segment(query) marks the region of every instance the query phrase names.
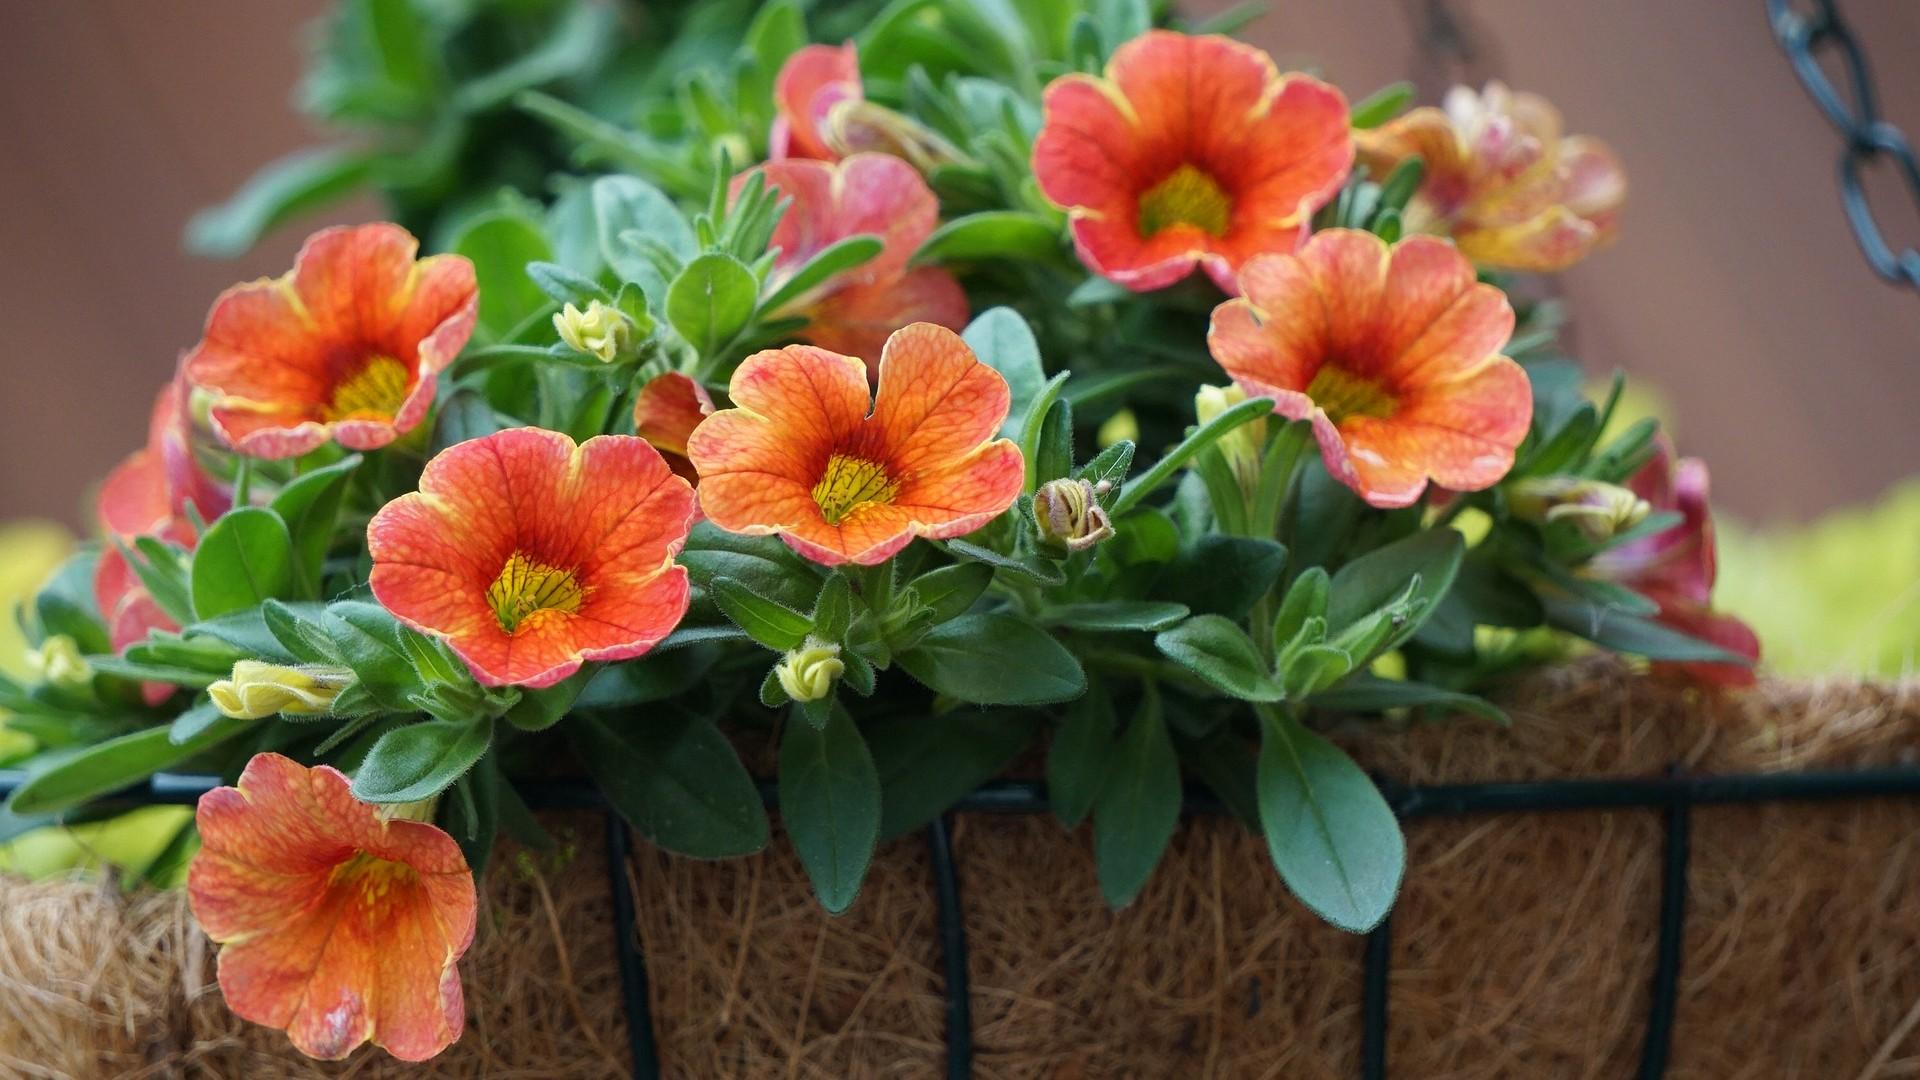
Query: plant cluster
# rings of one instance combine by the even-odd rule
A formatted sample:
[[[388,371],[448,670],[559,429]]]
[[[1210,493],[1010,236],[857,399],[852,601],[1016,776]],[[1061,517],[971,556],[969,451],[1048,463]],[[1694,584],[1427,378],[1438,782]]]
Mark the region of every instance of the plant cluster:
[[[206,796],[177,847],[231,1007],[325,1058],[372,1040],[403,1059],[431,1057],[461,1031],[459,960],[474,933],[475,885],[499,834],[547,843],[515,784],[585,775],[652,844],[698,858],[751,854],[770,842],[763,783],[825,909],[852,905],[873,853],[1038,747],[1060,821],[1090,824],[1100,887],[1115,906],[1136,896],[1174,832],[1189,780],[1266,836],[1277,873],[1298,898],[1342,929],[1366,931],[1387,913],[1404,871],[1400,828],[1367,775],[1322,732],[1329,715],[1370,714],[1376,727],[1459,714],[1506,722],[1477,690],[1582,638],[1707,682],[1747,681],[1758,644],[1709,604],[1714,559],[1703,466],[1674,458],[1648,422],[1606,437],[1621,381],[1593,402],[1554,341],[1558,310],[1508,291],[1520,274],[1566,267],[1612,236],[1626,185],[1604,144],[1564,134],[1550,105],[1496,85],[1411,111],[1404,86],[1360,101],[1205,26],[1175,27],[1141,0],[899,0],[813,45],[797,2],[686,4],[650,27],[597,2],[502,5],[346,0],[308,90],[312,102],[383,132],[364,146],[278,167],[196,230],[233,246],[315,198],[370,175],[389,189],[401,220],[316,232],[285,275],[226,290],[154,407],[149,437],[100,490],[101,543],[63,568],[24,613],[41,678],[0,687],[9,727],[36,742],[8,808],[17,824],[73,817],[158,772],[196,770],[238,779]]]

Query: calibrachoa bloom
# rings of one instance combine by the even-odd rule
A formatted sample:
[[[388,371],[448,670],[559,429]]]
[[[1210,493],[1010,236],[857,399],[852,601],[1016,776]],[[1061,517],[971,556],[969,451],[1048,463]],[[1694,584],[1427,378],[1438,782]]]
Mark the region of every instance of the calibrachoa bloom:
[[[1048,198],[1068,210],[1079,255],[1092,270],[1130,289],[1145,291],[1171,285],[1200,264],[1225,291],[1237,293],[1236,271],[1256,253],[1293,250],[1312,213],[1340,191],[1353,159],[1347,104],[1339,90],[1306,75],[1281,75],[1266,52],[1221,36],[1151,31],[1116,50],[1103,78],[1074,73],[1053,81],[1044,95],[1045,120],[1031,155],[1035,178]]]
[[[768,186],[793,200],[769,243],[780,250],[769,285],[776,288],[823,249],[860,233],[878,235],[886,246],[873,260],[835,276],[795,300],[777,314],[805,316],[810,322],[799,336],[816,345],[876,362],[889,334],[911,322],[928,322],[959,329],[969,317],[965,294],[951,273],[939,267],[907,268],[912,254],[937,226],[939,207],[935,195],[912,165],[888,154],[857,154],[838,163],[798,160],[769,163],[734,179],[736,193],[755,170],[763,175]]]
[[[427,463],[417,490],[383,506],[368,526],[372,592],[382,605],[409,627],[445,638],[484,685],[551,686],[589,661],[629,659],[644,654],[675,628],[690,602],[687,572],[673,561],[686,540],[695,505],[692,490],[642,438],[600,435],[577,445],[563,433],[519,427],[452,446]]]
[[[208,522],[226,511],[230,497],[196,464],[191,443],[190,391],[177,377],[159,392],[151,411],[147,446],[129,455],[109,474],[98,495],[96,510],[102,528],[115,540],[125,544],[139,537],[156,537],[191,549],[197,540],[188,507]],[[108,628],[111,647],[117,652],[146,638],[152,629],[178,630],[178,626],[156,603],[117,548],[110,544],[102,550],[94,576],[95,602]],[[143,688],[149,703],[158,703],[172,694],[172,686],[151,682]]]
[[[1625,174],[1607,145],[1590,137],[1563,137],[1560,114],[1538,95],[1512,92],[1496,80],[1478,94],[1466,86],[1451,89],[1442,108],[1420,107],[1378,128],[1353,133],[1361,160],[1382,176],[1402,159],[1418,155],[1425,167],[1422,183],[1406,211],[1408,229],[1451,236],[1469,258],[1483,266],[1532,271],[1555,271],[1574,263],[1612,237],[1626,192]]]
[[[1376,507],[1404,507],[1419,499],[1429,480],[1454,490],[1479,490],[1505,476],[1531,421],[1531,391],[1523,368],[1498,352],[1514,328],[1514,313],[1501,290],[1476,282],[1473,266],[1448,243],[1431,237],[1411,237],[1391,247],[1364,230],[1331,229],[1315,234],[1297,255],[1275,254],[1254,259],[1241,272],[1245,295],[1215,309],[1207,338],[1212,355],[1248,394],[1274,399],[1277,414],[1311,421],[1329,472]]]
[[[223,944],[218,963],[218,981],[229,1008],[247,1020],[286,1030],[295,1047],[311,1057],[338,1060],[369,1039],[404,1061],[426,1060],[456,1040],[464,1024],[464,999],[456,963],[473,941],[476,909],[475,881],[455,840],[434,825],[389,815],[350,796],[348,778],[330,766],[305,767],[276,753],[253,756],[234,787],[216,787],[200,799],[195,817],[202,844],[189,869],[188,892],[194,916],[212,939]]]
[[[676,475],[697,484],[698,476],[687,456],[687,445],[693,431],[714,409],[714,402],[704,387],[686,374],[669,372],[650,379],[636,395],[633,416],[636,435],[645,440],[661,454]]]
[[[878,564],[921,536],[939,539],[963,535],[989,522],[1014,503],[1024,484],[1024,461],[1013,442],[993,439],[1010,407],[1009,389],[1000,374],[978,360],[955,332],[932,324],[914,324],[889,338],[879,365],[878,391],[870,396],[864,364],[856,359],[804,344],[756,353],[737,368],[728,391],[736,408],[716,412],[695,431],[688,452],[701,478],[700,495],[704,511],[717,526],[737,534],[779,534],[797,552],[822,564]]]
[[[1656,512],[1679,511],[1684,519],[1673,528],[1611,548],[1593,559],[1592,570],[1600,576],[1628,586],[1659,605],[1658,622],[1757,662],[1762,648],[1756,634],[1741,620],[1711,610],[1711,593],[1717,573],[1716,549],[1709,500],[1709,475],[1704,461],[1692,458],[1674,459],[1670,446],[1662,438],[1653,457],[1628,481],[1628,486]],[[1752,667],[1729,663],[1692,662],[1655,665],[1681,672],[1699,681],[1727,686],[1751,686],[1756,679]]]
[[[844,101],[858,102],[865,100],[855,46],[850,42],[837,46],[816,44],[803,47],[789,57],[775,78],[774,97],[777,114],[771,130],[769,158],[776,161],[789,158],[836,160],[840,155],[827,144],[822,129],[834,106]]]
[[[416,261],[417,241],[399,225],[377,224],[326,229],[309,237],[287,276],[231,287],[214,303],[201,341],[185,359],[188,380],[216,395],[210,415],[215,431],[240,453],[265,458],[297,457],[332,439],[351,449],[382,448],[420,423],[434,399],[436,375],[454,359],[472,332],[478,308],[473,264],[459,255],[439,255]]]

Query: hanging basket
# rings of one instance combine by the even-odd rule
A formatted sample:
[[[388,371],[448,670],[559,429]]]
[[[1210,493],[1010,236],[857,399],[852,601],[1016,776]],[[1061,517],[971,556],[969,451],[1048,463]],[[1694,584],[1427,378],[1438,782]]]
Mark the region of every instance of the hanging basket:
[[[1713,699],[1630,674],[1614,660],[1597,660],[1537,675],[1505,695],[1513,728],[1449,722],[1383,737],[1355,726],[1339,740],[1381,777],[1409,832],[1409,877],[1390,924],[1367,938],[1334,931],[1300,907],[1273,876],[1260,838],[1218,815],[1191,815],[1140,899],[1117,913],[1100,902],[1086,836],[1059,828],[1027,784],[987,790],[941,827],[884,846],[856,906],[839,919],[824,915],[782,839],[756,858],[704,863],[639,848],[612,889],[600,853],[625,833],[592,812],[552,816],[569,849],[556,858],[504,850],[488,876],[490,904],[464,968],[470,1022],[464,1038],[428,1067],[402,1066],[369,1049],[338,1066],[301,1060],[280,1033],[231,1018],[213,985],[213,954],[176,894],[125,895],[84,882],[0,883],[1,1062],[81,1077],[201,1073],[219,1076],[630,1076],[702,1077],[1102,1077],[1106,1076],[1499,1077],[1660,1075],[1715,1080],[1742,1075],[1873,1076],[1920,1049],[1920,684],[1768,683],[1738,698]],[[622,954],[617,927],[631,916],[641,950]]]

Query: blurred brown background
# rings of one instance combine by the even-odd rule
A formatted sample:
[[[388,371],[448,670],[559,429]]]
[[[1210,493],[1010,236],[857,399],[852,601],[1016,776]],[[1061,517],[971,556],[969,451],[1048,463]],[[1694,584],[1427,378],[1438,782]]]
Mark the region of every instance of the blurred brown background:
[[[1748,519],[1800,518],[1870,496],[1920,467],[1920,295],[1879,284],[1860,257],[1841,217],[1835,186],[1837,140],[1793,79],[1767,28],[1761,0],[1456,0],[1474,57],[1421,47],[1426,0],[1286,0],[1244,33],[1290,66],[1314,65],[1356,99],[1390,81],[1416,74],[1430,96],[1442,72],[1460,67],[1545,94],[1563,109],[1571,130],[1605,136],[1626,162],[1632,183],[1622,242],[1563,276],[1579,354],[1596,373],[1619,366],[1660,386],[1674,407],[1682,450],[1711,459],[1720,503]],[[179,232],[191,211],[228,195],[259,164],[317,137],[288,104],[303,58],[299,35],[324,0],[207,0],[159,5],[147,0],[0,1],[0,430],[0,518],[44,514],[82,525],[91,484],[142,439],[146,408],[220,287],[285,269],[309,220],[283,231],[246,259],[218,264],[181,253]],[[1885,114],[1920,139],[1920,5],[1907,0],[1841,0],[1874,62]],[[1896,244],[1920,242],[1920,218],[1897,185],[1875,176],[1883,218]],[[1195,13],[1229,7],[1229,0],[1192,0]],[[364,203],[334,217],[361,220],[376,211]]]

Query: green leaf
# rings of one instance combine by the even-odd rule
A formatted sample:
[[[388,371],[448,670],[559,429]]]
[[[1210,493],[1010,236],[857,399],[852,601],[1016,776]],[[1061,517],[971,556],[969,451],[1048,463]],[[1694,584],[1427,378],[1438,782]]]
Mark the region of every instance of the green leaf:
[[[1084,480],[1097,488],[1103,483],[1110,485],[1107,491],[1101,498],[1103,505],[1112,501],[1114,493],[1123,483],[1130,468],[1135,454],[1135,444],[1128,440],[1121,440],[1104,449],[1073,473],[1075,478]]]
[[[583,307],[595,300],[608,304],[615,303],[615,297],[596,281],[565,266],[550,262],[533,261],[524,266],[525,277],[540,291],[555,302],[570,303]]]
[[[1272,859],[1286,884],[1302,902],[1338,928],[1359,934],[1372,930],[1387,915],[1399,890],[1405,867],[1405,841],[1394,814],[1366,774],[1343,751],[1287,716],[1268,716],[1258,768],[1260,816]]]
[[[709,590],[723,613],[762,645],[780,653],[800,647],[812,629],[813,622],[809,617],[756,594],[745,585],[730,578],[722,577],[712,580]]]
[[[211,619],[244,608],[253,607],[270,598],[290,599],[295,579],[292,545],[287,526],[275,512],[264,508],[243,507],[228,512],[211,525],[193,553],[191,580],[192,604],[199,619]]]
[[[928,572],[914,579],[911,586],[920,602],[933,611],[935,623],[943,623],[965,614],[991,584],[994,574],[992,566],[977,562],[960,562]]]
[[[391,710],[404,710],[411,702],[411,695],[423,688],[421,677],[401,637],[415,632],[400,626],[391,614],[379,605],[362,601],[339,601],[328,606],[323,621],[327,637],[337,648],[341,663],[354,671],[361,684],[378,703]]]
[[[1200,615],[1155,637],[1156,646],[1166,655],[1218,690],[1242,700],[1261,702],[1275,702],[1285,699],[1284,691],[1267,667],[1254,643],[1240,627],[1231,620],[1219,615]]]
[[[1653,660],[1682,662],[1728,663],[1744,667],[1752,665],[1749,659],[1706,641],[1670,628],[1650,619],[1576,599],[1549,599],[1545,604],[1547,623],[1614,651],[1643,656]]]
[[[89,657],[90,666],[101,673],[127,679],[164,683],[191,688],[205,688],[224,676],[198,669],[145,662],[109,655]]]
[[[1288,561],[1288,549],[1275,541],[1256,537],[1239,537],[1207,534],[1180,550],[1156,581],[1151,594],[1156,599],[1182,602],[1197,614],[1217,614],[1236,620],[1246,617],[1253,607],[1279,581]]]
[[[1037,705],[1069,700],[1085,692],[1086,678],[1077,660],[1047,632],[1017,616],[999,613],[968,614],[937,626],[913,648],[897,656],[899,665],[920,682],[939,693],[966,702],[990,705]]]
[[[335,530],[350,480],[362,460],[359,455],[350,455],[340,461],[297,477],[274,495],[270,508],[285,524],[292,546],[294,580],[304,598],[315,599],[319,597],[323,563],[334,538]]]
[[[782,739],[779,764],[780,812],[785,826],[822,906],[835,915],[845,911],[854,901],[871,861],[880,829],[881,795],[879,776],[863,737],[843,708],[834,706],[822,728],[808,722],[788,722]]]
[[[602,257],[622,280],[638,283],[650,299],[665,296],[665,281],[659,268],[626,237],[630,233],[641,235],[682,259],[690,258],[698,246],[692,227],[670,198],[651,185],[633,176],[605,176],[593,182],[592,193],[596,230]]]
[[[810,290],[834,277],[863,265],[879,255],[884,247],[880,237],[870,234],[858,234],[840,240],[819,251],[759,305],[761,312],[777,313]]]
[[[1028,323],[1013,308],[995,307],[977,316],[962,333],[963,339],[981,361],[992,367],[1007,380],[1012,404],[1001,430],[1002,437],[1016,437],[1021,431],[1026,416],[1047,382],[1036,341]]]
[[[1042,444],[1058,441],[1063,430],[1070,441],[1070,405],[1064,415],[1055,406],[1070,373],[1061,372],[1045,383],[1029,407],[1021,427],[1018,443],[1026,464],[1026,489],[1032,491],[1041,481],[1041,468],[1060,468],[1057,449],[1052,447],[1051,461],[1043,461]]]
[[[515,212],[502,210],[483,214],[469,221],[454,241],[451,250],[473,261],[478,289],[478,322],[493,341],[502,339],[532,313],[545,305],[547,297],[543,289],[527,275],[528,264],[549,260],[554,256],[540,225]]]
[[[550,686],[537,689],[522,688],[519,699],[503,714],[503,718],[514,727],[526,731],[541,731],[553,726],[571,710],[586,688],[601,672],[597,665],[588,664],[574,674]]]
[[[1310,568],[1299,576],[1288,590],[1275,617],[1271,639],[1277,649],[1292,642],[1310,618],[1325,619],[1330,598],[1330,578],[1323,567]]]
[[[1264,417],[1271,412],[1273,401],[1262,398],[1254,398],[1236,404],[1195,430],[1171,450],[1147,472],[1125,486],[1113,504],[1112,513],[1117,516],[1136,505],[1160,486],[1170,480],[1191,458],[1239,426]]]
[[[1156,631],[1168,629],[1188,617],[1189,611],[1186,606],[1178,603],[1146,601],[1102,601],[1059,605],[1046,610],[1039,620],[1045,625],[1088,631]]]
[[[181,745],[171,742],[169,725],[146,728],[97,743],[34,774],[14,792],[6,807],[15,814],[35,814],[62,810],[127,787],[210,748],[248,728],[254,722],[221,718]]]
[[[985,712],[955,712],[937,717],[899,716],[869,721],[863,728],[880,777],[882,794],[881,839],[887,840],[923,826],[981,784],[999,774],[1007,764],[1025,750],[1038,730],[1032,712],[1000,710]]]
[[[1042,423],[1032,456],[1034,487],[1067,476],[1073,468],[1073,421],[1071,404],[1064,400],[1057,400],[1052,404]]]
[[[398,803],[419,801],[438,795],[463,775],[485,754],[492,741],[491,723],[433,720],[403,725],[384,734],[374,744],[354,774],[351,793],[363,802]]]
[[[755,310],[758,283],[752,271],[737,259],[723,252],[709,252],[690,261],[667,289],[665,313],[673,326],[703,357],[712,357],[742,329]]]
[[[912,256],[912,265],[993,258],[1005,258],[1029,261],[1044,259],[1060,251],[1062,236],[1060,226],[1054,218],[1032,212],[995,210],[975,213],[952,219],[935,230]]]
[[[111,651],[110,637],[95,606],[93,584],[100,556],[96,550],[82,550],[67,559],[33,598],[40,639],[62,634],[71,637],[81,654],[102,654]],[[9,617],[8,613],[0,613],[0,619]]]
[[[1054,562],[1035,556],[1005,555],[991,549],[962,540],[947,541],[948,552],[961,559],[984,564],[996,569],[1005,570],[1042,586],[1060,585],[1065,581],[1065,575]]]
[[[153,536],[133,537],[130,547],[112,538],[126,562],[160,608],[176,622],[186,623],[194,620],[190,578],[190,557],[184,548]]]
[[[1232,730],[1229,725],[1221,725],[1205,737],[1197,738],[1184,735],[1175,727],[1174,736],[1181,761],[1195,777],[1217,796],[1228,810],[1256,834],[1261,832],[1257,791],[1256,758],[1246,740]]]
[[[337,146],[298,150],[267,165],[254,174],[225,203],[199,211],[188,223],[184,242],[191,253],[213,257],[235,257],[248,251],[265,233],[291,217],[334,201],[369,180],[373,153],[357,148]]]
[[[1116,750],[1116,720],[1112,703],[1103,686],[1095,684],[1086,695],[1071,704],[1048,749],[1046,771],[1048,800],[1055,815],[1069,828],[1077,826],[1091,811],[1111,772],[1111,762]]]
[[[1362,672],[1341,684],[1313,695],[1309,702],[1314,707],[1346,712],[1369,713],[1396,708],[1435,708],[1447,713],[1463,713],[1489,720],[1504,727],[1511,726],[1511,720],[1497,706],[1478,696],[1414,681],[1384,679]]]
[[[611,803],[644,837],[668,850],[699,858],[718,858],[748,854],[764,849],[769,837],[769,826],[759,791],[728,740],[710,720],[665,708],[613,721],[582,712],[569,717],[564,727],[579,757]]]
[[[1378,90],[1353,106],[1350,115],[1351,127],[1358,129],[1368,129],[1377,127],[1396,117],[1410,105],[1414,98],[1414,88],[1411,83],[1402,81],[1390,84]]]
[[[794,610],[808,610],[814,605],[820,586],[819,570],[775,537],[749,537],[727,533],[705,520],[693,527],[687,545],[677,561],[688,569],[693,584],[709,589],[716,578],[727,577],[736,580],[756,594]]]
[[[1109,771],[1093,811],[1095,864],[1102,893],[1109,905],[1117,909],[1130,903],[1138,894],[1159,861],[1178,824],[1182,795],[1179,766],[1157,700],[1150,695],[1130,724],[1107,762]]]
[[[214,619],[189,624],[182,633],[189,635],[205,635],[225,642],[245,652],[253,658],[275,662],[304,662],[301,654],[291,650],[280,642],[266,620],[264,607],[255,607],[232,612]],[[321,618],[325,607],[315,601],[279,605],[307,621]]]
[[[1464,539],[1452,528],[1427,529],[1367,553],[1341,567],[1332,577],[1327,619],[1330,634],[1336,636],[1366,616],[1404,597],[1416,607],[1397,629],[1377,644],[1376,653],[1391,650],[1412,637],[1433,613],[1454,582],[1465,553]],[[1417,581],[1417,587],[1409,594],[1409,585]]]
[[[557,20],[545,38],[529,48],[523,45],[511,61],[462,85],[454,98],[457,106],[470,114],[497,108],[520,91],[592,70],[603,49],[610,47],[620,33],[618,12],[599,4],[572,5],[563,17]]]

